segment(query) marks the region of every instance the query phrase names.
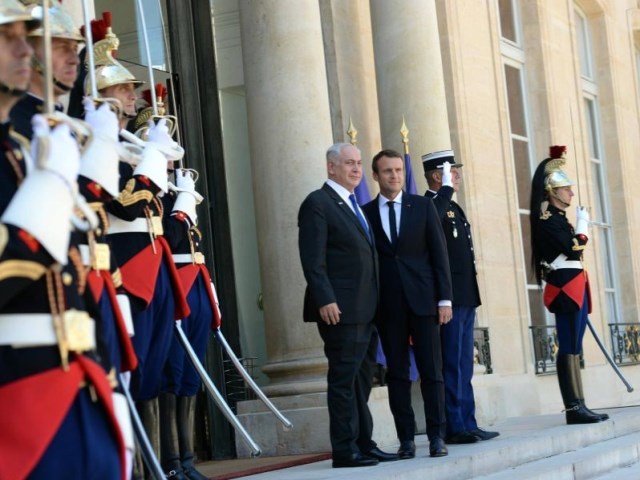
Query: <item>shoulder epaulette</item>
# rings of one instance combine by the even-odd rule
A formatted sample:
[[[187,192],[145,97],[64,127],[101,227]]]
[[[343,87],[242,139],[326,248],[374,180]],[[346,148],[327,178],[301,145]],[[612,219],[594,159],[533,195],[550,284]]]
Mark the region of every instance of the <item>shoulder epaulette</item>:
[[[9,136],[18,143],[19,143],[22,149],[26,152],[30,152],[30,143],[29,139],[16,131],[12,128],[11,128],[9,132]]]
[[[545,210],[545,211],[540,213],[540,217],[539,215],[540,220],[545,220],[549,219],[552,215],[552,214],[549,210]]]

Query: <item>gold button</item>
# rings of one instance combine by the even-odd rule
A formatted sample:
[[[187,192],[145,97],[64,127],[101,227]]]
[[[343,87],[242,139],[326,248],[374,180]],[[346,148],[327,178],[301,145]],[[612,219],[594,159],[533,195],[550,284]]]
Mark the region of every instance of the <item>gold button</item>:
[[[66,286],[70,286],[73,282],[73,278],[71,274],[67,272],[63,272],[62,277],[63,284]]]

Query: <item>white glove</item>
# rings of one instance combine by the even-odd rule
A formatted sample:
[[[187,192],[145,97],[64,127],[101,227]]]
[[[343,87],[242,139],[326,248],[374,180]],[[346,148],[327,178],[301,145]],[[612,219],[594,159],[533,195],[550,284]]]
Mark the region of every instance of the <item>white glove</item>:
[[[139,163],[134,170],[134,175],[143,175],[150,179],[161,191],[166,193],[168,189],[167,159],[156,146],[156,144],[149,142],[145,147]]]
[[[96,110],[94,101],[92,97],[84,97],[83,104],[85,111],[85,121],[90,125],[95,136],[100,136],[106,139],[118,142],[119,122],[117,116],[111,109],[108,103],[104,103]]]
[[[442,166],[442,186],[447,186],[451,187],[453,186],[452,181],[451,168],[451,164],[448,162],[444,162]]]
[[[577,220],[576,221],[576,227],[575,231],[576,235],[581,235],[588,236],[588,230],[590,222],[590,219],[588,211],[585,207],[581,206],[577,206],[576,215]]]
[[[190,193],[195,192],[195,182],[190,171],[182,169],[176,169],[175,173],[176,183],[176,187],[181,191],[188,192]]]
[[[148,141],[172,148],[173,148],[176,142],[172,139],[169,133],[168,127],[166,125],[166,118],[161,118],[156,125],[153,121],[149,121]]]
[[[77,142],[71,135],[70,127],[65,122],[58,125],[51,131],[46,120],[42,115],[37,114],[32,119],[32,123],[34,134],[32,145],[32,154],[36,161],[36,166],[44,170],[51,171],[62,180],[71,191],[77,191],[77,178],[80,168],[80,154]]]
[[[155,145],[165,156],[168,161],[179,161],[184,155],[184,149],[173,140],[169,134],[169,130],[166,124],[166,118],[161,118],[156,125],[151,120],[149,123],[148,142]]]

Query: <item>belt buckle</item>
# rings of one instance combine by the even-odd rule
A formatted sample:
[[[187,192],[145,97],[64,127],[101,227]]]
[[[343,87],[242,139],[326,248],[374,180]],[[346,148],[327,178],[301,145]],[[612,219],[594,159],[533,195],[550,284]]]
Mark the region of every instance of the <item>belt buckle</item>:
[[[197,264],[203,264],[205,263],[205,259],[204,255],[200,252],[195,252],[193,255],[194,263]]]
[[[64,328],[67,346],[69,351],[83,352],[93,349],[95,345],[95,327],[93,319],[85,312],[72,309],[65,312],[63,315]]]
[[[151,219],[151,223],[152,233],[156,236],[162,236],[164,232],[163,229],[162,220],[161,218],[156,216],[152,216]]]
[[[110,249],[108,244],[104,243],[95,243],[93,251],[93,261],[92,268],[95,270],[110,271]]]

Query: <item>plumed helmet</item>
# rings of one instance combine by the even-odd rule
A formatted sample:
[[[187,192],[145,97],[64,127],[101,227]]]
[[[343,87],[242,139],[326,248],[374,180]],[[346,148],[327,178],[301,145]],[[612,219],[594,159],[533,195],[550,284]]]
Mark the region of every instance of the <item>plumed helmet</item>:
[[[90,26],[94,43],[93,47],[96,70],[95,74],[97,91],[119,84],[130,83],[137,85],[143,84],[144,82],[136,79],[134,75],[125,67],[119,62],[115,58],[119,44],[119,40],[112,30],[111,25],[112,17],[111,12],[103,12],[102,19],[92,21]],[[85,94],[89,95],[91,92],[90,76],[87,75],[84,86]],[[88,62],[89,57],[87,54],[84,62]],[[84,31],[85,26],[80,30]]]
[[[2,25],[22,21],[26,23],[28,31],[38,28],[41,22],[41,18],[35,16],[29,11],[30,10],[17,0],[0,0],[0,25]]]
[[[574,184],[562,168],[566,162],[566,154],[567,150],[566,146],[551,146],[550,148],[549,161],[545,164],[544,169],[545,176],[544,183],[545,190],[549,191],[561,187],[572,186]]]
[[[84,42],[84,38],[79,29],[74,23],[72,18],[68,11],[63,6],[59,0],[51,0],[51,5],[49,8],[49,20],[51,31],[51,37],[54,38],[75,40],[79,42]],[[29,4],[29,8],[31,12],[35,17],[42,18],[43,14],[40,0],[23,0],[24,3]],[[29,36],[34,36],[43,37],[43,29],[41,25],[40,27],[32,31]]]

